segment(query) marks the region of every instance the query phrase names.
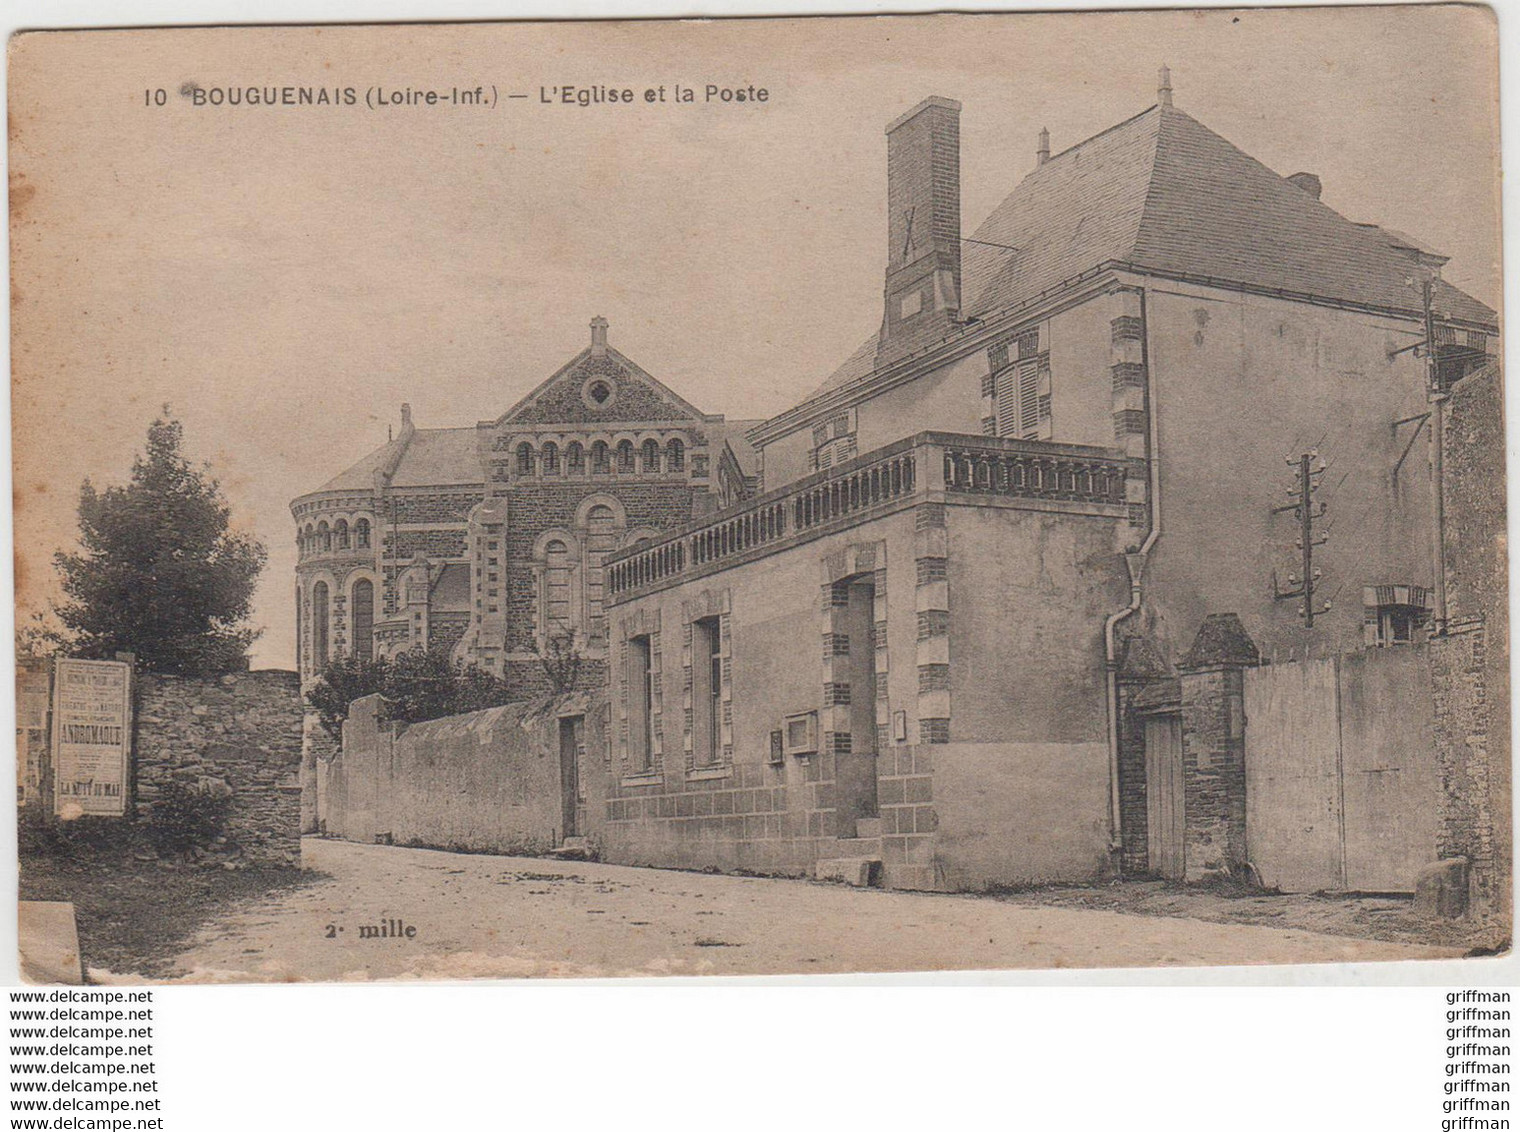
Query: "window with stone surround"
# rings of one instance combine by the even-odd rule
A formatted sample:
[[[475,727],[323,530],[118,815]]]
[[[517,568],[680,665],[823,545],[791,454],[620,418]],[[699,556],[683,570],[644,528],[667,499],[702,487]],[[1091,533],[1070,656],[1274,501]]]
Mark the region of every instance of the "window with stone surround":
[[[373,659],[373,629],[375,609],[373,583],[365,578],[355,582],[352,589],[351,608],[353,631],[353,655],[362,661],[367,662]]]
[[[636,774],[652,770],[653,742],[653,674],[651,637],[646,634],[628,638],[628,713],[630,766]]]
[[[579,475],[585,473],[585,455],[583,447],[579,442],[571,442],[567,447],[565,456],[566,470],[568,475]]]
[[[583,585],[586,634],[590,641],[600,644],[606,640],[606,625],[604,609],[605,591],[605,574],[603,564],[607,556],[619,547],[622,536],[622,528],[612,508],[600,504],[592,506],[587,512],[582,530],[585,553],[584,558]]]
[[[371,524],[367,519],[361,518],[355,522],[354,530],[355,546],[359,549],[369,549],[371,545]]]
[[[809,471],[820,471],[843,463],[857,456],[856,411],[852,408],[836,414],[813,427],[812,434],[813,445],[809,454]]]
[[[1369,648],[1394,647],[1418,643],[1426,639],[1430,614],[1430,599],[1428,591],[1422,586],[1400,584],[1365,586],[1363,592],[1364,614],[1364,644]]]
[[[720,616],[700,618],[693,623],[692,646],[692,665],[693,749],[694,765],[699,768],[712,766],[722,762],[722,649]]]
[[[681,440],[673,437],[666,446],[666,465],[668,470],[674,472],[683,471],[685,466],[685,448]]]
[[[313,644],[313,667],[319,670],[327,665],[329,658],[329,589],[326,582],[318,581],[313,588],[312,600]]]
[[[989,350],[989,366],[991,370],[988,382],[992,394],[996,435],[1020,439],[1050,439],[1052,430],[1050,352],[1039,328],[1020,333],[1014,343],[1005,342]]]
[[[571,580],[573,564],[569,547],[563,540],[554,539],[545,545],[544,568],[544,602],[545,622],[543,628],[543,636],[559,635],[572,629]]]

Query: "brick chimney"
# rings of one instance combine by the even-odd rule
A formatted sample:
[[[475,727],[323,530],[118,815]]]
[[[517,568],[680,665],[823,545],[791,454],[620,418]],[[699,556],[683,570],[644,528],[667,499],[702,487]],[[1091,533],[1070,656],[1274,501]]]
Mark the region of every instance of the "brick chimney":
[[[881,367],[946,336],[959,316],[961,276],[960,222],[959,101],[931,96],[887,127],[888,203],[888,253],[884,293],[884,311],[876,362]]]
[[[603,316],[597,316],[592,319],[590,324],[591,334],[591,352],[593,356],[603,356],[607,353],[609,323]]]

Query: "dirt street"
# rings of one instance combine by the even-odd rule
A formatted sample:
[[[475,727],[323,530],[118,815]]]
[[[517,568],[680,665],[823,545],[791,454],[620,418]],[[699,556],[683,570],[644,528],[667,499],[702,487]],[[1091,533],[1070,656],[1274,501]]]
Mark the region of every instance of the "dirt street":
[[[457,854],[309,839],[304,845],[308,863],[328,878],[260,901],[201,934],[176,960],[177,977],[196,981],[818,973],[865,971],[1327,962],[1451,957],[1461,950],[1339,937],[1308,932],[1086,909],[1029,906],[976,897],[858,890],[801,881],[722,876],[586,863]]]

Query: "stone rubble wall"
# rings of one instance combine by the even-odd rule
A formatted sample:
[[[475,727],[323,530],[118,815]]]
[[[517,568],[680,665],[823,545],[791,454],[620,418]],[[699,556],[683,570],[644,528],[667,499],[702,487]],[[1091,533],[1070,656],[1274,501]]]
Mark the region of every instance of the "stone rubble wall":
[[[302,708],[298,674],[284,671],[256,671],[203,680],[141,673],[136,679],[134,738],[135,803],[138,819],[147,819],[163,785],[169,781],[223,783],[232,790],[232,810],[226,831],[229,852],[236,850],[246,862],[267,865],[299,864],[301,814]]]

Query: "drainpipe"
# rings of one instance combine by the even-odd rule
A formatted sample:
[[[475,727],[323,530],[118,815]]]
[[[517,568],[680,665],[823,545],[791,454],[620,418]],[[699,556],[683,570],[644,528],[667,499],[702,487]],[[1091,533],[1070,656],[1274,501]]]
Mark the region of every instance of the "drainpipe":
[[[1445,512],[1444,483],[1444,442],[1446,393],[1438,390],[1431,395],[1432,463],[1434,554],[1433,630],[1436,637],[1445,636],[1447,632],[1448,614],[1447,604],[1446,559],[1444,548]]]
[[[1141,344],[1146,382],[1146,404],[1148,429],[1149,527],[1146,537],[1138,550],[1125,554],[1131,590],[1128,604],[1107,617],[1104,627],[1105,664],[1107,676],[1108,740],[1111,823],[1111,852],[1122,852],[1122,830],[1119,773],[1119,706],[1117,673],[1119,665],[1116,635],[1117,625],[1140,609],[1142,599],[1142,577],[1149,554],[1161,533],[1161,509],[1159,459],[1159,433],[1154,392],[1154,375],[1150,362],[1149,342],[1150,334],[1145,290],[1141,288],[1140,305],[1143,333]]]
[[[1446,392],[1441,388],[1433,303],[1433,274],[1427,273],[1423,280],[1422,290],[1428,399],[1431,406],[1432,472],[1433,566],[1433,636],[1445,636],[1447,629],[1447,594],[1444,543],[1445,513],[1444,486],[1444,437]]]

